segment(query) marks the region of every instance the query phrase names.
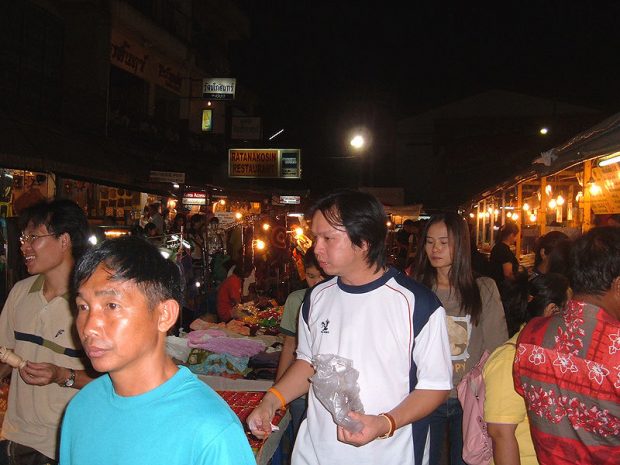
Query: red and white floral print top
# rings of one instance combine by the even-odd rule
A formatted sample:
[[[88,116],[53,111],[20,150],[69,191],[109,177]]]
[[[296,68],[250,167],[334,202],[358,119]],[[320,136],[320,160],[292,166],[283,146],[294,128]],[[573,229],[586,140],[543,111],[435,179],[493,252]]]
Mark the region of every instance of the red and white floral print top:
[[[525,398],[536,452],[541,465],[554,464],[617,464],[620,450],[620,322],[595,305],[570,300],[561,315],[533,319],[523,330],[518,340],[514,366],[514,378],[516,391]]]

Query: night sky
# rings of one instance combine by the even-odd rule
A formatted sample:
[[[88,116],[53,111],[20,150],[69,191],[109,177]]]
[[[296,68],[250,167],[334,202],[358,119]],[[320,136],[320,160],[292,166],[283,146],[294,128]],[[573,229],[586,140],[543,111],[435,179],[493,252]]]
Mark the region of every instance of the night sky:
[[[620,111],[620,35],[617,31],[620,6],[617,2],[572,2],[568,1],[496,2],[492,8],[476,6],[476,2],[409,2],[404,8],[399,2],[335,1],[288,1],[242,0],[241,5],[251,19],[251,39],[233,45],[233,69],[239,82],[253,89],[264,101],[259,111],[264,120],[265,137],[283,127],[280,144],[305,148],[304,163],[311,157],[332,156],[341,152],[345,128],[358,122],[360,115],[372,113],[378,105],[395,120],[490,89],[503,89],[595,108],[608,114]]]

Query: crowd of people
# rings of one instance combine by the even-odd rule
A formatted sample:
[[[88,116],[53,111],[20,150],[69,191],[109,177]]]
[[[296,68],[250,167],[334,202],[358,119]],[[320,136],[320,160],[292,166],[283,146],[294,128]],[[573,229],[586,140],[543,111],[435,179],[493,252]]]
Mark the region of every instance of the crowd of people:
[[[320,198],[310,212],[314,245],[303,259],[308,288],[289,295],[281,327],[285,341],[276,381],[247,420],[247,426],[258,439],[271,435],[274,412],[289,405],[293,414],[296,433],[291,464],[462,464],[464,414],[454,389],[486,351],[492,353],[484,367],[486,394],[483,417],[492,440],[494,464],[617,464],[616,451],[620,450],[620,227],[596,227],[574,240],[553,232],[538,238],[534,270],[523,271],[510,248],[519,232],[511,223],[501,229],[484,277],[477,272],[467,222],[454,212],[433,215],[413,241],[406,239],[406,258],[414,252],[406,272],[388,264],[386,215],[380,202],[370,194],[342,189]],[[15,366],[0,364],[2,375],[12,374],[0,446],[0,464],[224,464],[255,464],[242,424],[223,399],[165,353],[165,340],[178,319],[185,299],[183,271],[174,261],[165,259],[150,239],[134,235],[108,240],[91,249],[86,242],[87,221],[82,210],[70,200],[54,200],[36,204],[21,213],[21,249],[30,277],[13,286],[0,316],[0,344],[27,360]],[[346,422],[327,409],[310,383],[319,355],[337,354],[355,368],[360,407],[346,412]],[[230,306],[237,302],[248,269],[232,261],[224,272],[222,298]],[[197,232],[207,244],[209,225],[190,225]],[[187,218],[171,224],[171,230],[185,228]]]

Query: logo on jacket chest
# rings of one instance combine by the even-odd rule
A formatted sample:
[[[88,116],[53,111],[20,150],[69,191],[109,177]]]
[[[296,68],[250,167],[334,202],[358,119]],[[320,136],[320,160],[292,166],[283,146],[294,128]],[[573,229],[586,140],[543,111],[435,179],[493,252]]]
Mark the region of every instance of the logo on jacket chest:
[[[323,334],[329,334],[329,330],[328,328],[330,323],[329,319],[323,320],[325,321],[320,322],[321,330],[320,332]]]

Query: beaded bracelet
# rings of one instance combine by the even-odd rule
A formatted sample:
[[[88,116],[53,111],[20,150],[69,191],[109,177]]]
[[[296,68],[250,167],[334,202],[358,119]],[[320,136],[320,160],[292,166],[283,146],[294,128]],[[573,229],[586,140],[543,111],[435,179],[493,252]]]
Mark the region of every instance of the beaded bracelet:
[[[281,406],[282,410],[286,409],[286,403],[285,399],[281,393],[275,388],[273,387],[271,387],[266,391],[271,393],[274,395],[280,400]]]

